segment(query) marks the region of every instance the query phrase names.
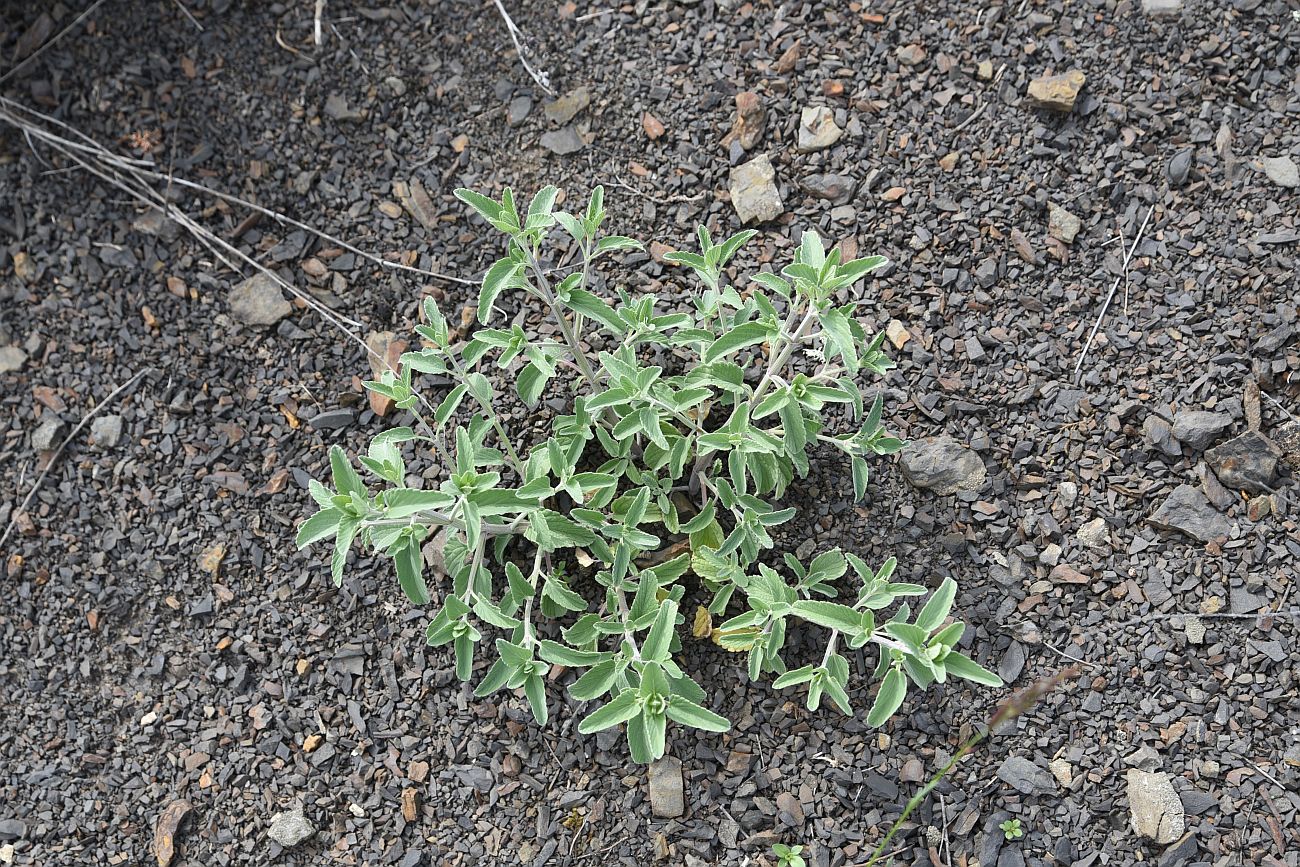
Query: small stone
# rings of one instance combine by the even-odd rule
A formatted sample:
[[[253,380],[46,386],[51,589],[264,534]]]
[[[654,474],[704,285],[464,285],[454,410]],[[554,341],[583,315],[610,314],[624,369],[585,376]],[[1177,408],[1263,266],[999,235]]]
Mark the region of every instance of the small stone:
[[[1048,231],[1050,235],[1066,244],[1072,244],[1082,226],[1081,221],[1078,217],[1054,203],[1049,203],[1049,220]]]
[[[1149,414],[1144,421],[1143,430],[1149,442],[1164,454],[1170,457],[1179,457],[1182,453],[1180,445],[1173,437],[1171,425],[1162,418],[1154,414]]]
[[[676,818],[685,814],[684,786],[681,761],[674,756],[664,756],[651,764],[649,768],[649,790],[652,812],[657,818]]]
[[[16,819],[4,819],[0,821],[0,839],[7,840],[17,840],[26,836],[27,832],[27,825],[23,821]]]
[[[1183,5],[1183,0],[1142,0],[1142,9],[1145,15],[1154,18],[1165,18],[1178,17],[1181,13]]]
[[[1300,187],[1300,172],[1297,168],[1296,163],[1288,157],[1264,157],[1259,159],[1259,165],[1270,180],[1279,186],[1290,188]]]
[[[1044,794],[1055,791],[1053,776],[1026,758],[1011,755],[998,767],[997,776],[1023,795]]]
[[[767,155],[761,155],[750,161],[730,169],[729,188],[732,204],[744,224],[774,220],[784,212],[784,206],[775,182],[775,172]]]
[[[1062,758],[1058,758],[1051,761],[1048,766],[1050,771],[1062,788],[1069,788],[1072,782],[1072,768],[1069,762]]]
[[[310,419],[309,423],[312,428],[318,430],[337,430],[349,426],[355,421],[356,415],[353,410],[346,408],[331,409],[320,413]]]
[[[1078,540],[1089,547],[1096,549],[1104,549],[1110,547],[1109,531],[1104,518],[1098,517],[1081,526],[1075,535]]]
[[[1157,867],[1182,867],[1195,859],[1199,852],[1199,848],[1194,830],[1188,832],[1162,852],[1157,861]]]
[[[1187,615],[1184,620],[1183,627],[1187,639],[1190,644],[1199,645],[1203,643],[1206,635],[1206,628],[1204,623],[1199,617],[1192,615]]]
[[[926,59],[926,52],[922,46],[916,44],[904,45],[895,50],[895,55],[899,62],[908,66],[915,66],[921,64]]]
[[[269,838],[284,848],[291,848],[305,841],[316,833],[316,829],[304,814],[302,805],[298,804],[288,811],[275,814],[272,818],[268,833]]]
[[[62,439],[65,424],[59,417],[47,414],[45,418],[32,434],[32,448],[39,452],[48,452],[57,448]]]
[[[1144,744],[1123,759],[1126,765],[1145,771],[1153,772],[1161,769],[1163,765],[1163,760],[1159,753],[1153,747]]]
[[[914,443],[901,453],[901,466],[904,477],[915,487],[932,491],[941,496],[951,495],[959,491],[975,492],[981,489],[987,480],[987,471],[983,462],[975,452],[948,437],[932,437]]]
[[[324,106],[324,113],[329,117],[337,121],[356,121],[365,117],[362,112],[350,108],[346,100],[341,94],[332,93],[327,96]]]
[[[1199,490],[1189,485],[1184,484],[1177,487],[1148,520],[1153,525],[1162,529],[1178,531],[1204,542],[1227,536],[1233,528],[1228,519],[1216,510]]]
[[[1186,182],[1191,168],[1193,152],[1191,149],[1184,149],[1175,154],[1168,166],[1166,172],[1171,184],[1176,187],[1181,186]]]
[[[122,434],[123,420],[120,415],[108,415],[95,418],[91,424],[91,443],[93,447],[102,450],[107,450],[115,447],[118,443]]]
[[[802,110],[798,133],[797,150],[803,154],[824,149],[834,144],[843,135],[843,130],[835,123],[833,110],[824,106],[806,107]]]
[[[27,354],[23,349],[17,346],[0,346],[0,374],[7,373],[19,370],[23,365],[27,359]]]
[[[544,105],[543,109],[547,118],[555,125],[563,125],[568,123],[580,112],[589,106],[591,101],[591,96],[589,88],[582,86]]]
[[[992,61],[987,59],[979,62],[977,66],[976,74],[979,79],[984,81],[988,81],[992,79],[994,74],[994,69]]]
[[[1141,836],[1163,845],[1171,843],[1178,839],[1185,831],[1185,818],[1182,804],[1166,773],[1160,772],[1153,773],[1134,768],[1127,772],[1127,792],[1133,829]]]
[[[1171,433],[1177,440],[1198,450],[1206,449],[1222,436],[1234,424],[1229,414],[1194,410],[1187,410],[1176,413]]]
[[[911,339],[911,336],[901,321],[895,319],[890,320],[885,329],[887,338],[896,349],[902,349],[905,344]]]
[[[567,155],[578,152],[585,147],[585,143],[573,127],[565,127],[564,129],[543,133],[540,140],[542,146],[556,155]]]
[[[1072,111],[1079,93],[1086,82],[1086,76],[1081,70],[1072,70],[1066,73],[1036,78],[1031,81],[1028,87],[1028,95],[1031,105],[1063,113]]]
[[[777,795],[775,800],[778,811],[791,819],[793,827],[801,827],[805,821],[805,815],[802,805],[797,797],[788,792],[782,792]]]
[[[533,106],[533,101],[529,95],[520,95],[511,100],[507,109],[507,122],[509,126],[514,127],[523,123],[531,113]]]
[[[1054,567],[1049,575],[1049,580],[1057,584],[1070,584],[1081,585],[1089,583],[1089,577],[1067,564],[1059,564]]]
[[[856,189],[857,184],[856,180],[849,176],[836,174],[816,174],[804,178],[801,182],[802,188],[815,197],[831,201],[835,204],[846,204],[851,200]]]
[[[291,304],[284,298],[277,282],[264,273],[259,273],[235,286],[230,292],[229,299],[231,313],[237,320],[245,325],[256,327],[269,327],[290,314],[292,310]]]
[[[642,118],[642,128],[648,138],[652,141],[656,141],[664,135],[666,131],[665,125],[649,112],[644,112]]]
[[[747,151],[753,148],[760,140],[765,129],[767,118],[766,110],[757,94],[749,91],[742,91],[735,95],[736,115],[731,130],[722,140],[723,147],[728,147],[734,142]]]
[[[29,254],[24,251],[17,251],[13,256],[13,266],[15,275],[27,283],[31,283],[35,281],[37,274],[37,269]]]
[[[1029,264],[1038,264],[1038,256],[1032,244],[1029,240],[1025,233],[1018,228],[1013,228],[1010,234],[1010,238],[1013,248],[1019,257],[1025,262]]]
[[[1271,493],[1278,478],[1280,450],[1272,441],[1257,431],[1249,431],[1212,449],[1205,453],[1206,462],[1224,486],[1233,490],[1242,490],[1254,493]]]

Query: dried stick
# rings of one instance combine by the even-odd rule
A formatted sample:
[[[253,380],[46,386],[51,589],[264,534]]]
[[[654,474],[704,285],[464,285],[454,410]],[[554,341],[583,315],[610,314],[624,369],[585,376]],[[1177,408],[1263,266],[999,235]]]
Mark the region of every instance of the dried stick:
[[[505,24],[520,61],[525,70],[546,94],[554,96],[554,92],[549,84],[549,78],[545,72],[534,69],[528,60],[527,53],[521,41],[523,34],[516,25],[503,4],[502,0],[493,0]]]
[[[1096,321],[1091,331],[1077,363],[1074,373],[1074,378],[1077,384],[1081,370],[1090,348],[1101,326],[1104,317],[1122,279],[1123,275],[1115,279],[1100,310]],[[1123,268],[1126,272],[1130,260],[1141,240],[1149,220],[1154,210],[1154,203],[1150,208],[1139,229],[1132,244],[1127,252],[1123,261]]]
[[[28,493],[22,502],[11,515],[4,532],[0,537],[0,548],[4,545],[17,521],[18,515],[25,513],[27,508],[42,483],[67,446],[95,415],[152,368],[147,367],[142,369],[118,386],[102,401],[90,410],[62,441],[37,477]]]

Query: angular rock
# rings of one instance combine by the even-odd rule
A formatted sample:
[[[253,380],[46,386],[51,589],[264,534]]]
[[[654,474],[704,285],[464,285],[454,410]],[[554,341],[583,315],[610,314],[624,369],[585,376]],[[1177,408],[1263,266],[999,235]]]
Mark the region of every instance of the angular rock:
[[[649,768],[649,793],[653,815],[662,818],[676,818],[685,814],[684,785],[681,761],[674,756],[664,756],[651,764]]]
[[[806,107],[802,110],[797,139],[797,150],[802,153],[814,152],[831,146],[842,136],[843,130],[835,123],[833,110],[824,106]]]
[[[1162,845],[1177,841],[1185,830],[1185,818],[1183,806],[1166,773],[1160,772],[1153,773],[1134,768],[1129,770],[1126,775],[1131,824],[1134,830],[1141,836]]]
[[[1281,454],[1281,460],[1293,470],[1300,471],[1300,421],[1291,420],[1273,432],[1273,439]]]
[[[520,95],[510,101],[507,111],[507,121],[508,125],[513,127],[522,124],[532,111],[533,102],[530,96],[526,95]]]
[[[1180,16],[1183,6],[1183,0],[1142,0],[1142,9],[1144,14],[1153,18],[1171,18]]]
[[[1148,520],[1153,525],[1162,529],[1179,531],[1202,542],[1207,542],[1228,535],[1232,528],[1230,521],[1213,507],[1199,490],[1189,485],[1184,484],[1177,487]]]
[[[1068,761],[1062,758],[1058,758],[1049,762],[1049,769],[1053,776],[1061,787],[1068,789],[1072,783],[1072,767]]]
[[[1078,217],[1054,203],[1049,203],[1049,219],[1048,230],[1050,235],[1066,244],[1072,244],[1082,226],[1081,221]]]
[[[947,437],[932,437],[913,443],[901,453],[901,466],[904,477],[916,487],[932,491],[941,496],[951,495],[959,491],[978,491],[983,487],[987,478],[987,471],[982,461],[975,452]]]
[[[118,443],[122,433],[123,421],[121,415],[108,415],[95,418],[91,424],[91,443],[93,447],[102,450],[107,450],[115,447]]]
[[[1194,830],[1187,833],[1161,853],[1157,861],[1157,867],[1180,867],[1194,860],[1199,852],[1199,848]]]
[[[277,283],[264,273],[259,273],[235,286],[230,292],[229,301],[231,313],[242,324],[255,327],[269,327],[290,314],[293,307],[284,297]]]
[[[1232,490],[1242,490],[1254,493],[1269,493],[1273,491],[1278,475],[1281,452],[1273,442],[1257,431],[1249,431],[1206,452],[1205,460],[1223,485]]]
[[[1300,173],[1295,162],[1288,157],[1262,157],[1259,161],[1259,165],[1266,175],[1274,184],[1287,188],[1293,188],[1300,187]]]
[[[1179,457],[1182,453],[1181,448],[1174,438],[1170,424],[1155,414],[1149,414],[1144,422],[1143,429],[1149,442],[1164,454],[1170,457]]]
[[[348,426],[355,421],[356,414],[353,410],[346,408],[338,408],[319,413],[310,419],[309,423],[312,428],[318,430],[337,430]]]
[[[1095,549],[1104,549],[1110,546],[1109,534],[1107,524],[1103,518],[1098,517],[1081,526],[1076,534],[1076,538],[1085,545]]]
[[[721,142],[724,147],[728,147],[734,142],[738,143],[742,149],[747,151],[755,147],[760,140],[765,129],[767,118],[766,110],[757,94],[749,91],[743,91],[736,94],[735,101],[737,112],[731,129]]]
[[[548,120],[557,125],[567,124],[571,120],[580,112],[589,106],[591,101],[590,90],[583,85],[545,105],[543,109]]]
[[[1186,638],[1190,644],[1199,645],[1203,643],[1206,635],[1206,628],[1204,622],[1197,616],[1193,615],[1189,615],[1184,618],[1183,626]]]
[[[830,201],[835,204],[845,204],[851,200],[855,191],[857,183],[855,179],[846,175],[832,174],[819,174],[808,176],[799,183],[807,192],[816,197]]]
[[[0,374],[7,373],[19,370],[23,365],[27,359],[27,354],[23,349],[17,346],[2,346],[0,349]]]
[[[332,93],[327,96],[324,106],[324,113],[329,117],[337,121],[356,121],[361,119],[365,116],[361,111],[350,108],[346,100],[341,94]]]
[[[578,152],[585,147],[585,143],[573,127],[567,127],[560,130],[546,132],[541,136],[540,143],[544,148],[557,155],[567,155]]]
[[[1015,756],[1010,756],[1004,760],[997,770],[997,776],[1022,794],[1027,795],[1052,793],[1056,788],[1052,775],[1047,771],[1026,758]]]
[[[1079,70],[1072,70],[1066,73],[1036,78],[1029,83],[1027,94],[1032,105],[1058,112],[1067,113],[1073,110],[1076,100],[1086,81],[1086,74]]]
[[[290,810],[275,814],[272,819],[268,832],[269,838],[285,848],[291,848],[300,844],[316,833],[316,828],[304,815],[303,808],[300,804],[295,806]]]
[[[743,223],[766,222],[777,218],[785,211],[775,180],[775,172],[767,155],[761,155],[748,162],[730,169],[729,188],[732,204]]]
[[[65,424],[58,416],[47,415],[37,428],[32,435],[32,447],[39,452],[51,451],[57,448],[62,439]]]
[[[1198,450],[1203,450],[1212,445],[1232,426],[1232,418],[1228,414],[1195,410],[1187,410],[1176,413],[1171,433],[1176,439]]]

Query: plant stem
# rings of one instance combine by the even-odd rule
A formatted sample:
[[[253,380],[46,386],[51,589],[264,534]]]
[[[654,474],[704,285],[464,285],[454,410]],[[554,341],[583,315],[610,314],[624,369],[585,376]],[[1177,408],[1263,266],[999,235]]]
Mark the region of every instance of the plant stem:
[[[793,352],[795,346],[805,335],[816,317],[817,311],[811,304],[800,324],[791,336],[786,339],[784,328],[773,348],[775,354],[768,368],[750,400],[751,406],[756,406],[764,395],[774,376],[779,374]]]

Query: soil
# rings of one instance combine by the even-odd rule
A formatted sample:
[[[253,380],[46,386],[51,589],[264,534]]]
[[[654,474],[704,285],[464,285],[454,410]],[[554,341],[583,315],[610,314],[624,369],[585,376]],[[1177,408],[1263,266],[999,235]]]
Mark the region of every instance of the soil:
[[[768,154],[785,209],[738,258],[736,276],[788,259],[804,228],[894,263],[857,291],[866,323],[894,334],[899,365],[883,382],[888,418],[909,439],[943,435],[978,454],[988,479],[948,497],[911,486],[892,460],[876,463],[867,503],[852,507],[847,469],[827,453],[789,496],[804,512],[788,543],[844,547],[929,585],[954,576],[966,650],[1019,688],[1073,665],[1079,672],[976,751],[918,809],[897,841],[896,864],[1298,864],[1300,841],[1296,482],[1285,471],[1262,490],[1225,490],[1203,452],[1169,435],[1179,411],[1211,410],[1270,436],[1300,411],[1296,262],[1300,200],[1278,158],[1300,161],[1299,23],[1283,0],[1192,1],[1174,17],[1152,17],[1136,2],[881,3],[506,3],[558,94],[588,87],[591,104],[553,123],[491,3],[441,0],[385,6],[329,0],[315,46],[311,3],[107,2],[16,75],[0,77],[0,95],[60,119],[109,147],[304,221],[367,250],[459,278],[474,278],[502,249],[450,194],[455,187],[530,191],[553,182],[577,199],[602,182],[616,231],[687,249],[700,222],[718,235],[741,227],[727,193],[731,166]],[[1008,694],[954,683],[914,694],[885,730],[741,678],[742,663],[707,642],[688,643],[684,660],[734,725],[726,736],[673,731],[669,750],[684,763],[686,815],[665,821],[651,815],[645,770],[630,763],[618,734],[578,736],[581,706],[554,690],[550,726],[538,730],[519,695],[477,698],[455,679],[449,648],[424,647],[425,614],[406,605],[387,566],[361,555],[335,590],[321,550],[295,551],[292,538],[334,442],[354,452],[388,424],[366,405],[364,350],[302,304],[269,329],[240,325],[228,301],[237,276],[188,235],[9,127],[0,133],[0,526],[13,519],[0,586],[0,862],[27,865],[153,862],[156,824],[177,819],[172,864],[757,864],[777,841],[802,844],[812,866],[861,864],[917,789]],[[467,284],[392,271],[237,206],[174,187],[174,204],[369,331],[409,334],[425,292],[457,315],[477,294]],[[1131,766],[1169,773],[1191,836],[1165,849],[1134,834],[1124,776]],[[73,22],[80,8],[0,5],[1,68]],[[1207,542],[1147,521],[1181,484],[1197,488],[1230,529]],[[35,437],[52,418],[70,428],[139,373],[99,414],[121,417],[119,440],[87,424],[60,455],[25,513],[18,508],[46,460]],[[680,299],[685,278],[650,255],[628,255],[607,281]],[[1025,96],[1031,79],[1077,70],[1087,78],[1069,113],[1034,106]],[[726,143],[738,91],[757,93],[768,120],[752,150]],[[800,112],[827,105],[843,133],[828,149],[799,152]],[[316,834],[286,850],[266,836],[274,817],[299,805]],[[870,705],[869,659],[858,659],[853,702]],[[1074,370],[1111,286],[1116,295],[1075,379]],[[403,209],[394,185],[419,183],[428,203]],[[1019,817],[1026,836],[1005,843],[998,822]],[[542,136],[564,130],[564,150],[552,154]],[[810,652],[815,637],[794,636],[791,655]],[[412,466],[434,479],[436,457]]]

